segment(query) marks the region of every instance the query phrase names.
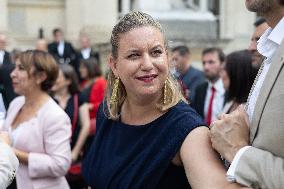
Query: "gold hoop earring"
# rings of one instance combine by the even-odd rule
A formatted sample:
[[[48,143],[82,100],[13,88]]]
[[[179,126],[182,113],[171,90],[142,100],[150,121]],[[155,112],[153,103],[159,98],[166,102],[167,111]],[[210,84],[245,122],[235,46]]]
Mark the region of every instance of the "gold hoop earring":
[[[117,103],[118,99],[117,100],[118,94],[119,81],[119,77],[115,78],[115,80],[113,86],[112,92],[110,100],[110,104],[113,105]]]
[[[168,86],[169,82],[168,77],[165,81],[164,86],[164,91],[163,100],[163,104],[166,104],[168,101],[168,89],[169,91]]]

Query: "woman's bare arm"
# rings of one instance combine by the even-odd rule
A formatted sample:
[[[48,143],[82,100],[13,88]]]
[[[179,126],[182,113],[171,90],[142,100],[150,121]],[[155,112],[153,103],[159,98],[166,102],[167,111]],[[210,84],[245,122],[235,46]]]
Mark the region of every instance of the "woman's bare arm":
[[[226,172],[224,167],[216,152],[212,149],[210,140],[209,135],[209,131],[207,127],[198,127],[190,132],[183,143],[180,151],[180,155],[188,180],[192,188],[204,189],[208,189],[208,188],[212,189],[217,188],[219,189],[224,188],[228,189],[232,188],[246,188],[236,183],[231,183],[226,180]]]
[[[90,122],[89,112],[89,108],[87,103],[83,103],[79,108],[79,113],[81,124],[81,129],[78,138],[74,147],[72,151],[72,161],[76,161],[81,150],[84,145],[87,138],[89,134]]]

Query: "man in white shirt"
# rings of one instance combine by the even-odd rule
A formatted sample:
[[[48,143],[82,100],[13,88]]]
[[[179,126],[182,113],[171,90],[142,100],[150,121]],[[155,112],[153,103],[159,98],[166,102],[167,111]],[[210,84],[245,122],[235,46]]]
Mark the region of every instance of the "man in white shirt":
[[[209,126],[212,121],[216,120],[218,115],[222,110],[225,103],[225,91],[222,80],[220,77],[220,71],[222,70],[222,66],[225,60],[225,55],[221,49],[213,47],[214,48],[208,48],[203,50],[202,55],[202,59],[204,74],[207,80],[205,83],[203,83],[196,87],[195,97],[192,105],[196,110],[204,119],[204,120]]]
[[[54,56],[58,63],[64,64],[70,64],[75,69],[76,73],[79,73],[78,68],[79,70],[79,65],[77,61],[76,52],[73,47],[72,44],[64,39],[63,31],[59,28],[55,28],[53,31],[53,34],[54,40],[52,43],[48,44],[48,52]]]
[[[100,59],[99,54],[98,52],[94,52],[92,48],[91,49],[91,45],[89,37],[85,35],[81,35],[83,36],[80,36],[80,47],[81,47],[78,51],[78,58],[80,62],[82,59],[86,59],[93,58],[96,60],[97,64],[100,64]]]
[[[10,90],[11,88],[11,79],[6,77],[8,74],[9,76],[9,69],[7,68],[13,67],[11,60],[10,53],[6,51],[6,44],[7,40],[6,39],[6,35],[0,33],[0,112],[5,112],[5,108],[7,108],[9,103],[13,97],[13,96],[10,94],[14,92]],[[5,104],[5,107],[2,105]]]
[[[211,137],[212,145],[227,161],[231,162],[227,175],[228,180],[237,182],[246,186],[254,188],[271,188],[279,189],[284,188],[284,150],[283,146],[284,142],[284,100],[284,40],[284,0],[246,0],[246,5],[249,10],[256,12],[264,17],[271,28],[267,29],[258,42],[257,49],[265,58],[255,82],[248,100],[246,107],[239,107],[236,111],[231,114],[224,114],[219,116],[219,120],[211,123]]]
[[[1,189],[5,189],[12,181],[14,178],[16,174],[16,171],[19,165],[19,162],[10,146],[11,143],[8,134],[5,132],[0,132],[0,187]]]
[[[11,63],[10,54],[5,50],[6,46],[6,36],[4,34],[0,33],[0,66],[4,64],[8,64]]]

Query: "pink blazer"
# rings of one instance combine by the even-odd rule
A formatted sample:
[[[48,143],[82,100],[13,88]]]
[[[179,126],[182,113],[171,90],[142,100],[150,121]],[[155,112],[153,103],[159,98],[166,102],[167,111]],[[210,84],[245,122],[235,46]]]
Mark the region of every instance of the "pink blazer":
[[[18,189],[68,189],[69,187],[67,182],[64,176],[67,172],[71,163],[71,151],[70,147],[71,127],[70,119],[66,114],[56,103],[51,97],[40,109],[35,117],[19,125],[13,133],[17,132],[16,137],[13,137],[13,145],[15,148],[29,153],[28,161],[28,165],[20,164],[16,177],[17,185]],[[11,131],[11,125],[17,114],[25,102],[25,98],[21,96],[12,101],[7,113],[7,117],[4,123],[3,129]]]

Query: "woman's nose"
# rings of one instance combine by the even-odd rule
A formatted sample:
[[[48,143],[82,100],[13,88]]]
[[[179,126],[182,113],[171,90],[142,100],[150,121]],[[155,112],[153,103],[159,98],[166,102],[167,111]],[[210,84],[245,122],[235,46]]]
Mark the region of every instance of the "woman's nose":
[[[143,60],[142,67],[142,68],[146,70],[154,68],[153,67],[153,63],[151,57],[150,58],[149,54],[145,54],[143,57],[143,58],[142,62]]]
[[[11,79],[12,78],[15,77],[16,73],[15,72],[15,67],[11,73],[10,74]]]

